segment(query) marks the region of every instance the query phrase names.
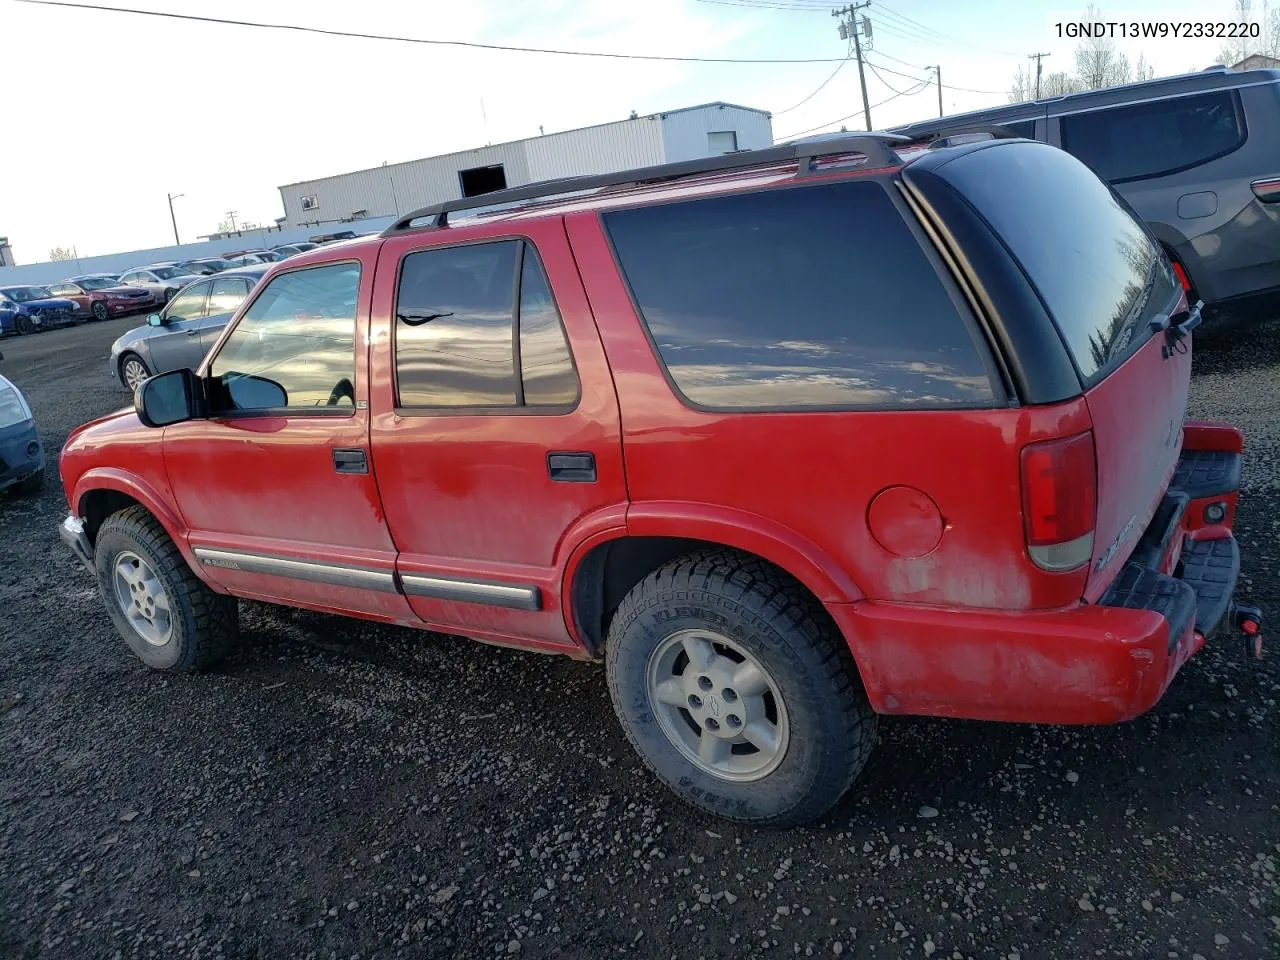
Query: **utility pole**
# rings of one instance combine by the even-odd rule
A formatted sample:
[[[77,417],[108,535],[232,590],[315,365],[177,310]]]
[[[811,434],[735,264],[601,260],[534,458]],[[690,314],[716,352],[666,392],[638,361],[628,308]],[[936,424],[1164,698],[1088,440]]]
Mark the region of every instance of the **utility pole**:
[[[231,223],[232,232],[234,233],[237,232],[237,228],[235,220],[235,216],[237,211],[232,210],[227,211],[227,215]]]
[[[935,71],[936,79],[938,98],[938,108],[939,112],[938,116],[941,118],[944,112],[943,107],[943,93],[941,79],[940,65],[936,65],[925,68]]]
[[[174,232],[175,245],[180,245],[177,226],[176,225],[176,216],[174,215],[173,200],[185,196],[182,194],[167,194],[169,207],[171,215],[171,220]]]
[[[865,17],[859,18],[856,11],[870,6],[870,0],[863,2],[849,5],[844,8],[831,11],[833,17],[841,18],[839,25],[839,34],[842,40],[852,38],[856,56],[863,103],[865,127],[867,131],[872,131],[870,107],[864,71],[862,50],[860,40],[860,28],[865,30],[870,37],[869,23]]]
[[[1036,87],[1035,100],[1040,99],[1041,85],[1042,63],[1043,57],[1049,56],[1049,53],[1036,53],[1028,56],[1028,59],[1032,59],[1036,60]]]

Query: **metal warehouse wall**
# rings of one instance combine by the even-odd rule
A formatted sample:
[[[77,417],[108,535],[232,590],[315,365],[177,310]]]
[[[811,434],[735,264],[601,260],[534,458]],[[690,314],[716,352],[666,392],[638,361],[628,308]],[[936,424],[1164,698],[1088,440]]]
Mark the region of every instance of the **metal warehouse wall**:
[[[267,247],[308,239],[311,235],[349,230],[359,234],[381,231],[394,218],[384,217],[353,222],[291,228],[280,231],[252,230],[226,239],[90,257],[81,257],[76,260],[42,263],[0,268],[0,286],[25,284],[44,285],[55,283],[75,275],[98,272],[121,272],[158,261],[192,259],[219,255],[232,250]]]
[[[767,114],[728,104],[715,103],[663,114],[653,114],[491,146],[285,185],[279,188],[289,225],[340,218],[365,209],[369,216],[388,216],[462,196],[458,171],[502,163],[507,185],[513,187],[541,180],[609,172],[709,155],[708,132],[730,130],[737,132],[739,150],[772,146],[771,122]],[[313,210],[302,210],[302,197],[315,196],[317,201]]]
[[[710,156],[707,134],[714,131],[736,131],[738,149],[746,150],[767,148],[773,145],[771,118],[765,113],[725,104],[715,104],[704,108],[676,111],[662,115],[661,128],[666,162],[677,162]]]
[[[663,163],[661,122],[654,116],[645,116],[605,125],[558,133],[523,141],[528,157],[529,182],[575,175],[592,175]]]

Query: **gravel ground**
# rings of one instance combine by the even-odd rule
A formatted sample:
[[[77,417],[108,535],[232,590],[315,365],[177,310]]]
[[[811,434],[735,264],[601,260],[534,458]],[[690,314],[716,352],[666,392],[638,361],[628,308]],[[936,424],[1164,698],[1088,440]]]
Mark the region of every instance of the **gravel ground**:
[[[666,958],[784,956],[1026,958],[1041,957],[1272,958],[1280,954],[1277,800],[1280,795],[1280,667],[1247,663],[1234,640],[1204,651],[1183,672],[1156,711],[1125,726],[1071,729],[905,719],[886,720],[870,764],[846,802],[819,827],[786,832],[738,828],[686,808],[649,777],[614,723],[600,667],[488,647],[465,640],[250,604],[242,608],[244,648],[217,672],[177,679],[146,671],[116,636],[90,581],[56,539],[65,499],[53,473],[41,497],[0,501],[0,958],[309,958],[631,956]],[[1238,531],[1244,555],[1243,597],[1280,617],[1275,537],[1279,525],[1280,355],[1274,326],[1237,334],[1231,347],[1198,348],[1193,413],[1241,423],[1250,443]],[[48,446],[56,451],[73,425],[126,404],[126,394],[105,376],[107,344],[134,321],[120,320],[5,341],[3,371],[27,392]]]

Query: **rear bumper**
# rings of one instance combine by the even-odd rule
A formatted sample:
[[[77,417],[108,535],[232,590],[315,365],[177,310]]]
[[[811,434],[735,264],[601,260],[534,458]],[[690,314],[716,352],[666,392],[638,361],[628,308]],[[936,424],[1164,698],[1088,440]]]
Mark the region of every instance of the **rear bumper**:
[[[1188,424],[1186,452],[1178,475],[1188,478],[1188,489],[1172,488],[1139,545],[1106,594],[1097,604],[1083,604],[1056,611],[1009,613],[938,608],[870,601],[827,606],[849,642],[874,710],[884,713],[1054,724],[1105,724],[1131,719],[1154,707],[1184,663],[1234,617],[1233,595],[1240,568],[1240,553],[1230,530],[1235,504],[1239,473],[1239,432]],[[1196,470],[1206,458],[1216,463],[1210,470]]]

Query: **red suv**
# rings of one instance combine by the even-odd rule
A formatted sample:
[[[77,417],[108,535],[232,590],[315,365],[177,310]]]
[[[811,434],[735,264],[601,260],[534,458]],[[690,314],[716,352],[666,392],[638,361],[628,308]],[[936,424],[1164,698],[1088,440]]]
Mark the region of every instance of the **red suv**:
[[[60,534],[95,574],[112,620],[135,654],[155,669],[186,670],[211,664],[237,639],[237,597],[305,607],[603,662],[618,719],[645,762],[680,796],[716,814],[753,823],[802,823],[824,814],[849,787],[873,748],[877,714],[917,714],[1056,724],[1116,723],[1151,709],[1187,660],[1222,626],[1257,637],[1261,614],[1232,602],[1240,556],[1233,533],[1243,436],[1230,425],[1184,421],[1191,369],[1191,330],[1199,319],[1153,238],[1109,187],[1065,151],[1025,140],[993,139],[898,156],[903,139],[885,135],[810,142],[621,174],[538,184],[418,210],[379,235],[324,247],[273,266],[199,366],[146,379],[132,409],[81,427],[66,441],[60,467],[71,510]]]

